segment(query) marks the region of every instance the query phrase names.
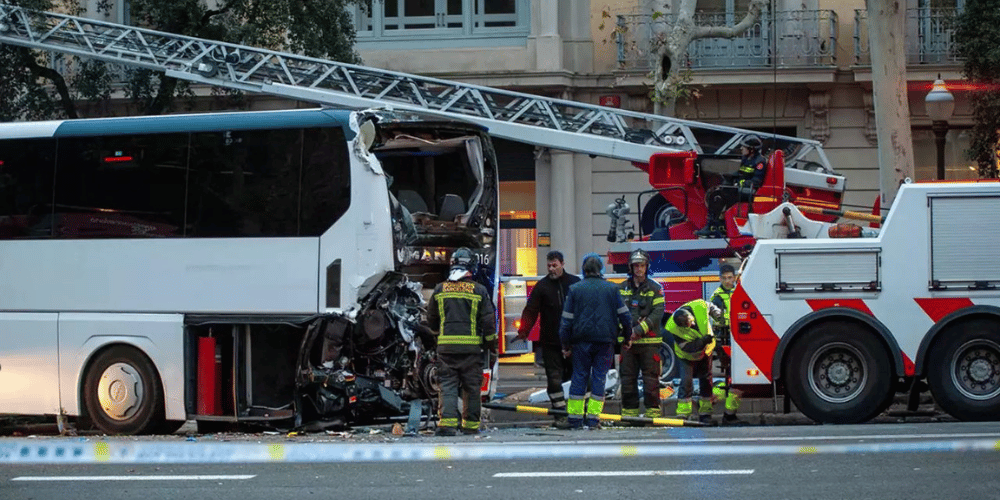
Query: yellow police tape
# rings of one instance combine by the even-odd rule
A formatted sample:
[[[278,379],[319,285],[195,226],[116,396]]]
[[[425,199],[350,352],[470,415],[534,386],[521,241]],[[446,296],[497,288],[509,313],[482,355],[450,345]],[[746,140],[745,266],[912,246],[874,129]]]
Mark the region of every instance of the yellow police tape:
[[[646,424],[661,426],[673,426],[704,427],[708,425],[700,422],[694,422],[676,418],[652,417],[624,417],[620,415],[602,413],[597,416],[599,420],[607,421]],[[483,407],[492,409],[555,416],[569,416],[566,410],[538,407],[523,405],[506,405],[494,403],[484,403]]]

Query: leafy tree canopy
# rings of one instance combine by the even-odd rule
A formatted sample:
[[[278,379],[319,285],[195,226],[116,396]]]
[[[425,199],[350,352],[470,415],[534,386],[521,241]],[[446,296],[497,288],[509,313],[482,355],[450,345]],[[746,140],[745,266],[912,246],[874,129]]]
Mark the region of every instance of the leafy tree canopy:
[[[965,60],[963,70],[966,78],[980,89],[972,93],[972,107],[974,124],[971,132],[969,158],[978,162],[980,175],[986,177],[997,177],[997,150],[1000,126],[1000,9],[997,9],[996,0],[966,0],[964,11],[958,16],[955,34],[959,55]]]
[[[355,30],[351,18],[352,7],[356,4],[366,6],[370,0],[220,0],[209,5],[205,0],[126,0],[129,6],[130,22],[135,25],[167,32],[351,63],[361,63],[360,58],[354,48]],[[116,67],[99,61],[83,60],[67,55],[53,54],[0,44],[0,121],[24,119],[77,118],[84,114],[83,109],[94,115],[101,115],[112,95],[112,83],[119,83],[135,114],[160,114],[178,107],[178,98],[194,97],[188,84],[149,70]],[[84,12],[78,2],[59,0],[5,0],[6,3],[36,10],[65,12],[104,20],[111,14],[112,0],[100,0],[95,12]],[[226,89],[213,89],[214,93],[234,100],[231,104],[239,105],[240,93]]]

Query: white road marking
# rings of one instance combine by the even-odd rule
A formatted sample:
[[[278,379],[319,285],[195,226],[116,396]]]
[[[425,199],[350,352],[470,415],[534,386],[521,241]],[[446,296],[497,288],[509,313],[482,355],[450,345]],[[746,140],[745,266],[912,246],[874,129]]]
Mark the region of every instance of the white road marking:
[[[755,469],[745,469],[741,470],[675,470],[619,471],[575,471],[553,472],[517,472],[497,473],[492,477],[503,478],[532,478],[565,477],[584,477],[607,476],[613,477],[624,476],[683,476],[706,475],[749,475],[754,473]]]
[[[84,481],[162,481],[181,480],[185,481],[198,480],[244,480],[253,478],[257,475],[157,475],[153,476],[24,476],[12,478],[12,481]]]

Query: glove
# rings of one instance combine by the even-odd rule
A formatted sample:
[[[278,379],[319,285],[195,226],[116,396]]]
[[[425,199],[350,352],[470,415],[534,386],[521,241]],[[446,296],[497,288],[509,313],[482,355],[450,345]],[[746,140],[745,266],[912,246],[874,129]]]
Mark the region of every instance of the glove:
[[[632,334],[632,339],[634,340],[639,338],[645,333],[641,325],[637,324],[637,325],[633,326],[631,336]]]
[[[708,305],[709,313],[712,317],[717,319],[721,318],[723,313],[721,309],[713,303],[709,302],[706,304]]]
[[[687,342],[682,342],[680,345],[682,351],[693,354],[702,351],[706,347],[707,343],[706,337],[701,337],[694,340]]]
[[[521,331],[519,330],[516,338],[519,340],[526,340],[528,337],[530,332],[528,331]]]

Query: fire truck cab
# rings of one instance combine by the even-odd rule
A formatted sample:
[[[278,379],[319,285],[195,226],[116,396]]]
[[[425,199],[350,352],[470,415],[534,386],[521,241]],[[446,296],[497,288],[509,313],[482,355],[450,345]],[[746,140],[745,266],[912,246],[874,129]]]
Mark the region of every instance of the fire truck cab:
[[[730,315],[734,385],[780,384],[797,408],[812,420],[833,423],[858,423],[872,419],[890,406],[895,393],[925,379],[939,408],[961,420],[1000,420],[1000,288],[1000,182],[902,184],[882,228],[874,236],[851,238],[759,239],[746,262],[732,301]]]

